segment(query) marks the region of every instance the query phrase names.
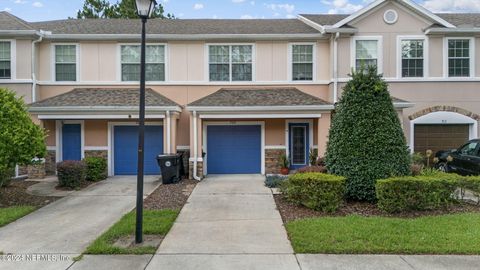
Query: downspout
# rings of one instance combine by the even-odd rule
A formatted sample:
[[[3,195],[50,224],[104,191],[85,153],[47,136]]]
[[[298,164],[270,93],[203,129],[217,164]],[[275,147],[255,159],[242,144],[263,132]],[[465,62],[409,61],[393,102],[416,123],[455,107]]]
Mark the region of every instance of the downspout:
[[[166,111],[166,123],[167,141],[167,146],[168,152],[166,153],[170,154],[172,153],[171,144],[171,134],[170,136],[171,128],[171,121],[170,116],[171,118],[170,111]]]
[[[340,37],[340,33],[338,32],[336,32],[334,39],[334,61],[333,66],[334,64],[333,71],[334,90],[334,94],[333,101],[334,99],[334,104],[338,102],[338,38]]]
[[[197,112],[195,111],[193,111],[193,131],[194,143],[193,141],[194,147],[194,154],[193,173],[193,178],[198,181],[202,180],[201,179],[197,174],[197,169],[198,163],[197,165],[198,159],[198,154],[197,143],[198,139],[197,137],[198,133],[197,126]]]
[[[43,39],[44,32],[40,30],[39,34],[39,38],[33,41],[32,43],[31,62],[31,68],[32,76],[31,74],[32,80],[32,103],[37,101],[36,92],[37,81],[36,76],[36,44],[41,42]]]

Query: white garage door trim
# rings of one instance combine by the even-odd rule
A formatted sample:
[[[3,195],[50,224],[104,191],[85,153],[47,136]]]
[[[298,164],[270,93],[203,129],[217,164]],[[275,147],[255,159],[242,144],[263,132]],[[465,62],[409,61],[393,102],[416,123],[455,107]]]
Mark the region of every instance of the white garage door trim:
[[[107,134],[108,140],[108,175],[110,176],[114,176],[114,127],[117,126],[138,126],[138,122],[108,122],[108,136]],[[155,122],[146,122],[145,125],[147,126],[151,125],[158,126],[163,126],[163,122],[161,121],[157,121]]]
[[[471,118],[461,114],[453,112],[439,111],[441,112],[433,112],[415,119],[410,122],[410,149],[411,153],[414,153],[414,140],[415,124],[435,124],[444,125],[465,124],[469,124],[469,140],[478,138],[478,122]]]
[[[204,152],[207,148],[207,127],[216,125],[221,126],[225,126],[232,125],[230,126],[251,125],[261,125],[261,175],[265,175],[265,121],[243,121],[235,122],[237,121],[223,122],[205,122],[204,120],[203,125],[202,137],[203,149]],[[204,158],[203,163],[204,175],[208,175],[207,167],[208,158]]]

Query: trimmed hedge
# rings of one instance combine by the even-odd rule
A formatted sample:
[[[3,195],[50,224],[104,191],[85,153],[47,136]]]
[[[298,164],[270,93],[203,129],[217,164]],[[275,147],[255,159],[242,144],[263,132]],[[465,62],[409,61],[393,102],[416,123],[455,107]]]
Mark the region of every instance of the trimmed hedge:
[[[0,187],[5,187],[10,185],[12,179],[15,175],[15,169],[13,168],[4,168],[0,166]]]
[[[395,213],[416,210],[433,210],[446,207],[456,201],[454,194],[458,186],[460,176],[453,174],[437,173],[431,175],[412,177],[413,176],[401,177],[395,177],[377,181],[376,188],[376,193],[378,201],[378,207],[384,211],[391,213]]]
[[[325,212],[335,212],[341,205],[343,201],[345,193],[345,178],[343,177],[328,174],[318,173],[301,173],[299,174],[295,174],[289,177],[281,186],[282,193],[285,195],[288,200],[294,203],[303,205],[308,208]]]
[[[327,173],[327,171],[326,167],[318,165],[314,166],[309,166],[303,167],[297,170],[297,173],[309,173],[314,172],[323,173]]]
[[[478,204],[480,204],[480,176],[471,176],[467,177],[463,177],[459,182],[459,187],[461,191],[462,200],[464,197],[466,192],[468,192],[472,193],[473,197],[477,200]]]
[[[107,160],[103,158],[99,157],[88,157],[84,159],[85,165],[86,163],[87,169],[86,180],[91,181],[98,181],[106,179],[108,175],[107,168]]]
[[[86,180],[87,167],[84,161],[64,161],[57,164],[57,174],[60,187],[66,187],[74,189],[80,187],[81,183]]]

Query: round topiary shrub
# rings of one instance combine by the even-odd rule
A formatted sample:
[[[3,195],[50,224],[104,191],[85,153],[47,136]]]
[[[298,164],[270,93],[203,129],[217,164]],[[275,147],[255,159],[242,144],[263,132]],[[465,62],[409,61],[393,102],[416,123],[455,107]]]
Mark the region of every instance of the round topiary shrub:
[[[326,162],[327,169],[330,173],[346,177],[346,195],[348,199],[367,201],[372,201],[376,200],[375,187],[377,179],[382,179],[394,176],[402,176],[410,174],[410,156],[404,135],[398,115],[394,108],[387,84],[377,73],[376,68],[369,68],[366,70],[362,69],[352,74],[352,78],[344,88],[342,96],[336,107],[336,112],[333,116],[331,128],[329,132],[329,141],[327,145]]]

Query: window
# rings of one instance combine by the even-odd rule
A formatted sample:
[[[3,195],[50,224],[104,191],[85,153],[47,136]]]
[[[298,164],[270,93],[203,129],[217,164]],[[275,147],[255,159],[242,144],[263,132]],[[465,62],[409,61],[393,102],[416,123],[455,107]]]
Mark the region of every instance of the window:
[[[313,58],[314,60],[313,51],[313,45],[292,45],[292,81],[313,81]]]
[[[208,47],[209,53],[209,77],[210,81],[252,81],[253,75],[253,45],[211,45]]]
[[[121,45],[121,77],[122,81],[140,81],[140,67],[141,45]],[[146,81],[165,81],[165,45],[146,45]]]
[[[464,146],[461,150],[461,154],[466,155],[470,155],[472,156],[476,154],[476,151],[478,144],[477,142],[473,142]]]
[[[77,45],[55,45],[55,77],[56,81],[77,81]]]
[[[401,71],[402,77],[424,77],[424,40],[401,40],[401,58],[402,56],[401,62],[402,66],[401,67]]]
[[[469,77],[471,74],[471,55],[470,51],[471,45],[470,39],[447,39],[448,47],[448,77]]]
[[[0,79],[11,79],[11,42],[7,41],[0,41]]]
[[[379,62],[378,58],[379,54],[379,40],[355,40],[355,67],[357,71],[362,67],[366,68],[369,67],[377,67],[378,69]]]

